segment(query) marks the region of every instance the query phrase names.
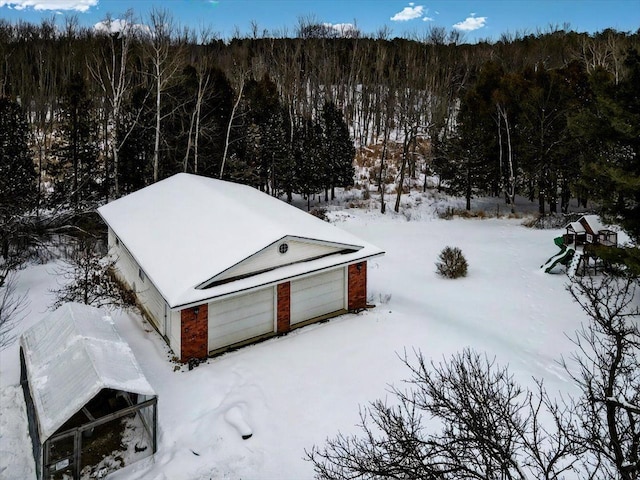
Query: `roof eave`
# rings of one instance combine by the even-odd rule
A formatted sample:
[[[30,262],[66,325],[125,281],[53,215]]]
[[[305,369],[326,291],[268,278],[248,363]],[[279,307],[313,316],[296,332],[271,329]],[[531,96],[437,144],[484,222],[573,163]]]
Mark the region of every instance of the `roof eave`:
[[[312,275],[324,270],[330,270],[342,267],[385,255],[385,251],[378,251],[364,256],[352,257],[344,261],[308,269],[303,272],[281,275],[267,281],[259,281],[249,286],[226,292],[203,297],[188,301],[181,302],[179,299],[173,304],[168,305],[172,311],[177,311],[210,302],[217,299],[239,295],[278,284],[284,281],[288,281]],[[227,285],[231,285],[235,282],[231,282]],[[259,277],[260,275],[254,276]]]
[[[219,272],[194,287],[194,288],[201,289],[209,288],[210,285],[216,282],[216,279],[230,270],[256,256],[275,245],[281,242],[296,241],[316,244],[341,249],[329,254],[337,254],[346,250],[350,250],[355,252],[363,249],[364,246],[336,242],[293,235],[285,235],[269,244],[252,254]],[[310,258],[291,263],[301,263],[316,259],[314,258]],[[249,275],[259,274],[264,272],[256,272]]]

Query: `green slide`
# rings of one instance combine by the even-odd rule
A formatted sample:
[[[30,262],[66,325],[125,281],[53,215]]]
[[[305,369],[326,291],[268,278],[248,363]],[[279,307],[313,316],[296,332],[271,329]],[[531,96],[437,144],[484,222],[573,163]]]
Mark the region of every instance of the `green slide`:
[[[559,253],[549,258],[545,264],[540,267],[544,269],[545,273],[549,273],[559,262],[564,265],[568,265],[570,261],[573,257],[576,249],[570,247],[568,248],[563,245],[559,247],[562,249]]]

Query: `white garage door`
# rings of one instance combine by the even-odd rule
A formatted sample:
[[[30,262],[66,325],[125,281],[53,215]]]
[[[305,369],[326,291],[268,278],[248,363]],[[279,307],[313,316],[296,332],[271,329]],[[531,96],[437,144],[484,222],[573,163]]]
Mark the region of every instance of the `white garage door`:
[[[331,313],[345,308],[345,273],[344,269],[340,269],[316,275],[292,282],[291,287],[290,320],[292,325],[307,320],[323,315]]]
[[[208,345],[209,351],[217,349],[274,331],[274,288],[268,288],[253,293],[242,295],[226,300],[218,301],[209,303],[208,308],[209,323],[208,328]]]

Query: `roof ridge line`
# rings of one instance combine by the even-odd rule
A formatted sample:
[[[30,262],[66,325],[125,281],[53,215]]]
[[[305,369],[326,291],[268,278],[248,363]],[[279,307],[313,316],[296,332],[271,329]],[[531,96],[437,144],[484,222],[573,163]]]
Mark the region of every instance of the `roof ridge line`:
[[[82,342],[82,349],[86,354],[91,364],[92,369],[98,379],[98,381],[102,388],[104,388],[104,383],[102,380],[100,373],[97,368],[94,360],[91,354],[88,350],[86,346],[86,342]],[[81,335],[76,329],[76,341],[79,341],[81,339],[87,339],[91,338],[96,339],[95,337],[89,337],[85,335]],[[74,330],[76,326],[76,318],[75,311],[70,308],[71,316],[73,320],[74,324]]]

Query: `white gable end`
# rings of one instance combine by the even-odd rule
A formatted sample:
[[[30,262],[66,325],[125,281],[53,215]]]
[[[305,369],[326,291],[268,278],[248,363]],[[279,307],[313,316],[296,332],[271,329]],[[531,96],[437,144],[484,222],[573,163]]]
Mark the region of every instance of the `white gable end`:
[[[361,246],[324,242],[311,239],[305,239],[297,237],[287,236],[269,246],[202,284],[199,288],[205,288],[229,280],[252,275],[260,273],[280,267],[332,255],[338,255],[345,252],[352,252],[360,250]]]

